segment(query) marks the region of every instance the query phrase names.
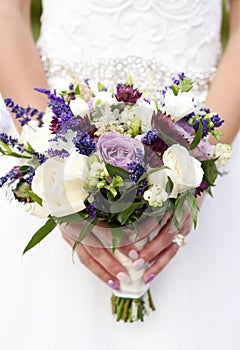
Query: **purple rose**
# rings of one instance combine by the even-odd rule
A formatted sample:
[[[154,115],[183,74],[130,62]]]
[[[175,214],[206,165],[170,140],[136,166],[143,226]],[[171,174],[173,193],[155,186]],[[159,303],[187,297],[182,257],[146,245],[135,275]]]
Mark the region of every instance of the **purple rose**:
[[[139,162],[139,157],[143,156],[144,152],[144,147],[142,143],[138,140],[125,135],[123,135],[117,132],[107,132],[102,134],[99,139],[97,145],[97,152],[100,158],[111,164],[122,168],[127,170],[127,165],[132,162]]]
[[[142,95],[142,94],[137,88],[135,89],[134,90],[133,85],[119,84],[117,86],[117,92],[115,95],[116,98],[118,102],[123,102],[127,104],[135,104],[137,101]]]

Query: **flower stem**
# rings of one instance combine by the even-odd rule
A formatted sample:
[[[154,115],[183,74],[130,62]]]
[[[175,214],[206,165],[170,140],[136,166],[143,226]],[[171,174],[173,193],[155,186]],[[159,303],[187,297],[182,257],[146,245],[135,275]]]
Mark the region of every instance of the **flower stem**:
[[[133,322],[138,320],[143,321],[144,321],[144,317],[149,314],[150,309],[154,311],[156,309],[155,308],[150,291],[149,289],[141,298],[135,299],[119,297],[114,295],[112,295],[111,300],[112,314],[116,316],[116,320],[119,321],[121,320],[125,322]]]

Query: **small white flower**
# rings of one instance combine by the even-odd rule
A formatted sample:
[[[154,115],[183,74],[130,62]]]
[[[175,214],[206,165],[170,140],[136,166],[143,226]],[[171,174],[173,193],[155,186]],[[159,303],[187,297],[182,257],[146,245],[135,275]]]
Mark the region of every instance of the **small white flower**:
[[[189,92],[179,92],[177,96],[175,96],[172,90],[168,90],[165,95],[165,105],[162,110],[162,112],[166,113],[166,114],[171,116],[174,120],[176,122],[185,116],[189,114],[194,111],[196,107],[195,108],[194,98],[193,94]]]
[[[85,117],[86,115],[89,116],[90,114],[90,110],[88,105],[86,101],[83,99],[79,97],[74,100],[71,100],[70,103],[70,108],[72,112],[74,115],[75,116]]]
[[[224,166],[225,166],[231,157],[232,155],[232,147],[230,146],[232,145],[219,143],[213,146],[213,151],[214,153],[213,158],[218,158],[215,163],[217,167]]]
[[[144,199],[148,201],[150,206],[157,207],[161,207],[163,203],[164,202],[168,199],[168,195],[164,188],[161,185],[157,184],[153,184],[148,190],[144,192]]]

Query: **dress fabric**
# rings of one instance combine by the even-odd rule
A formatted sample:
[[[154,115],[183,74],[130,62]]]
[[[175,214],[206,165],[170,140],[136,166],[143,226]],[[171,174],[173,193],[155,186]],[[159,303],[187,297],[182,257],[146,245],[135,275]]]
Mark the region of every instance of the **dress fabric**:
[[[213,192],[214,198],[206,197],[199,216],[198,228],[187,237],[188,243],[150,285],[156,308],[143,322],[128,324],[115,321],[111,313],[110,300],[111,290],[76,260],[72,263],[71,248],[65,243],[57,229],[38,246],[22,257],[22,251],[32,235],[43,222],[26,214],[20,206],[14,203],[9,206],[1,199],[0,207],[1,219],[0,242],[0,348],[6,350],[32,350],[101,349],[108,350],[157,348],[167,350],[238,350],[240,346],[240,279],[238,269],[240,265],[240,238],[238,220],[238,199],[240,195],[239,170],[240,140],[239,135],[234,142],[234,154],[227,168],[228,174],[219,180]],[[199,72],[205,72],[218,64],[221,53],[220,35],[221,15],[221,0],[100,0],[44,0],[43,4],[42,29],[37,48],[51,60],[60,60],[67,64],[71,61],[81,64],[86,62],[94,64],[100,58],[118,57],[123,59],[130,54],[146,59],[159,58],[169,69]],[[1,173],[11,165],[8,159],[1,167]],[[50,76],[49,83],[54,87]]]

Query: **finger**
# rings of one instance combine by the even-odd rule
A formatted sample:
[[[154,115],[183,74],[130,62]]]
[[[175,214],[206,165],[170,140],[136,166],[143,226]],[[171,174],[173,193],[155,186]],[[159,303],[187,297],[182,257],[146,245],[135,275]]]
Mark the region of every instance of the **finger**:
[[[144,248],[140,251],[140,258],[144,260],[146,262],[150,262],[163,251],[171,244],[174,237],[177,231],[169,233],[170,222],[168,221],[156,237],[146,244]]]
[[[75,247],[81,261],[81,258],[78,252],[83,252],[83,259],[87,253],[91,258],[91,262],[95,261],[97,263],[96,267],[97,269],[99,264],[104,270],[109,271],[109,273],[120,281],[127,283],[131,280],[130,279],[127,269],[121,265],[121,264],[108,249],[104,247],[99,239],[93,234],[89,233],[87,237],[80,243]],[[71,246],[73,246],[76,240],[72,240],[68,235],[67,238],[68,242],[70,241]],[[85,242],[83,241],[87,241],[87,243]],[[87,267],[89,266],[85,264]]]
[[[161,272],[164,268],[173,258],[176,254],[179,248],[177,245],[172,243],[160,254],[159,254],[157,258],[155,258],[154,262],[145,272],[143,276],[143,279],[146,284],[153,280],[156,275]]]
[[[82,244],[80,242],[76,248],[76,252],[79,258],[80,262],[92,272],[96,276],[110,287],[115,290],[120,290],[120,284],[117,278],[113,275],[94,259],[93,258],[88,252]],[[68,243],[72,248],[75,242],[75,241],[65,236],[64,238]]]

